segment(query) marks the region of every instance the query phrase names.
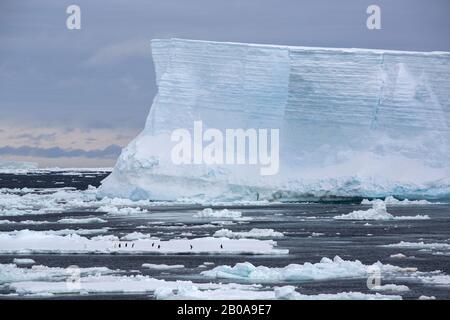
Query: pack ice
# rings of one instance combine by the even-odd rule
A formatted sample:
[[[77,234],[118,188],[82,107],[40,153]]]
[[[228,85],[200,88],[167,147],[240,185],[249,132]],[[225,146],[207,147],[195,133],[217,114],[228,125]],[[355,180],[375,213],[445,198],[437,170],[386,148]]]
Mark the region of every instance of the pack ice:
[[[393,195],[406,198],[438,199],[449,198],[450,192],[450,52],[409,52],[362,49],[320,48],[228,43],[174,39],[152,40],[152,50],[158,88],[144,130],[123,150],[111,175],[102,182],[100,196],[120,197],[135,199],[173,200],[184,198],[219,200],[294,199],[359,196],[366,197],[383,197]],[[193,131],[194,121],[202,121],[204,128],[214,128],[223,132],[227,129],[279,129],[279,170],[276,175],[262,176],[257,165],[213,165],[191,164],[176,165],[171,160],[171,151],[175,143],[170,139],[172,131],[182,128]]]

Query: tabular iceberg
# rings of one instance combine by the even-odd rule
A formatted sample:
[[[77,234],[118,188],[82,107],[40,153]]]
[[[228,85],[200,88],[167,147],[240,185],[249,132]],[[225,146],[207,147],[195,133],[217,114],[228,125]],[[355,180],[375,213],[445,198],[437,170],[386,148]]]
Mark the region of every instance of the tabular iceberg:
[[[362,197],[382,197],[393,195],[401,197],[435,199],[450,198],[450,52],[432,52],[426,53],[360,49],[319,48],[227,43],[174,39],[152,40],[152,50],[158,88],[144,131],[123,150],[111,175],[103,181],[99,195],[141,199],[169,200],[192,198],[214,200],[297,199],[364,196]],[[192,130],[194,122],[201,120],[206,127],[225,131],[230,128],[279,128],[280,163],[278,175],[262,176],[254,165],[228,165],[174,164],[171,158],[172,141],[171,133],[180,127]]]
[[[2,160],[0,157],[0,171],[3,172],[10,172],[19,171],[24,170],[22,171],[30,170],[34,170],[38,169],[38,165],[37,163],[29,162],[18,161],[14,161]]]

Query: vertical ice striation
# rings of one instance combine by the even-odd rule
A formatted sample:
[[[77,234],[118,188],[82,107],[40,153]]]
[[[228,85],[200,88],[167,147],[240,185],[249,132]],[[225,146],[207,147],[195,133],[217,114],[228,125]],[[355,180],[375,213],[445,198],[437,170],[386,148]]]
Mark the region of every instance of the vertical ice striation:
[[[144,130],[122,153],[113,172],[103,183],[100,191],[102,195],[163,200],[190,197],[209,199],[249,199],[276,198],[301,199],[306,197],[349,196],[383,196],[392,195],[421,198],[442,198],[450,195],[450,54],[443,52],[424,53],[360,49],[342,49],[294,47],[170,39],[151,41],[158,89]],[[275,128],[280,130],[280,172],[274,176],[261,176],[256,166],[208,165],[174,165],[169,155],[174,144],[169,138],[173,130],[181,128],[192,130],[193,122],[201,119],[205,128],[216,128],[222,131],[235,128]]]

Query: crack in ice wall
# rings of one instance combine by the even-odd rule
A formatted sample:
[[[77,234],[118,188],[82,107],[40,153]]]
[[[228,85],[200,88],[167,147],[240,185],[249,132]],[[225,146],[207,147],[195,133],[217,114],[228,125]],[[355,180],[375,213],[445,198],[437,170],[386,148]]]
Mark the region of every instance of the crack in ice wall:
[[[170,39],[151,41],[158,89],[144,130],[122,153],[112,174],[103,183],[99,194],[137,199],[146,198],[162,200],[192,197],[211,199],[302,198],[306,195],[318,197],[335,196],[384,196],[391,195],[432,198],[448,197],[450,189],[450,54],[443,52],[424,53],[361,49],[335,49],[279,46]],[[206,127],[222,130],[229,128],[280,128],[280,172],[277,176],[261,177],[257,168],[250,166],[173,165],[170,158],[171,143],[170,135],[173,130],[181,128],[191,129],[195,120],[202,120]]]

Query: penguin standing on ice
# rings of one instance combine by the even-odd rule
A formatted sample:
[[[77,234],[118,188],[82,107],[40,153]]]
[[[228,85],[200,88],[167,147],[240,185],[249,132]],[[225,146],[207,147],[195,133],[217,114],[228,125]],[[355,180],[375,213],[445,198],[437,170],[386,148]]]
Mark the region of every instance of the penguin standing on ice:
[[[220,248],[223,249],[223,245],[221,243]]]
[[[132,243],[132,248],[134,248],[134,243]]]
[[[125,243],[125,247],[127,247],[127,243]]]
[[[121,248],[121,244],[119,242],[118,247]]]
[[[152,243],[152,247],[154,247],[154,243]]]
[[[192,244],[190,244],[190,248],[192,251],[193,247]]]
[[[158,245],[158,249],[160,249],[160,245]]]

